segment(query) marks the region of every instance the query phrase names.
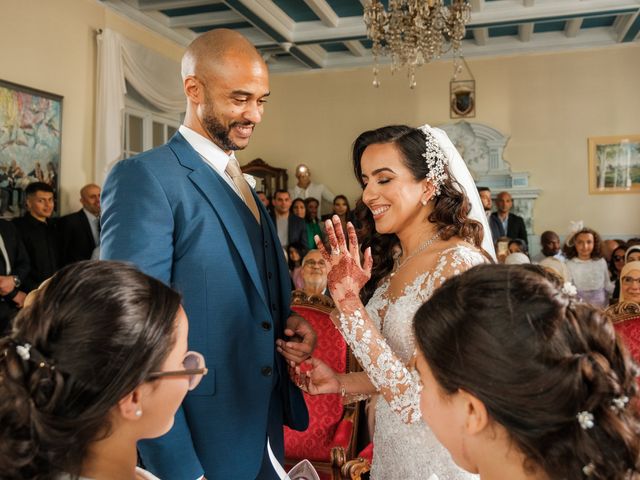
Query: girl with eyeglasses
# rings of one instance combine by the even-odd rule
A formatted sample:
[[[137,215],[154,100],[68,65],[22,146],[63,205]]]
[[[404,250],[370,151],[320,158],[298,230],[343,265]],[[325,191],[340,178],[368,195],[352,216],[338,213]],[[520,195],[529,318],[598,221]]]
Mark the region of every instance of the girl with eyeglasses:
[[[73,264],[60,271],[36,293],[32,301],[16,318],[12,334],[0,340],[0,474],[3,479],[64,480],[86,479],[107,480],[156,479],[153,475],[136,467],[136,444],[139,440],[161,436],[171,428],[176,413],[187,392],[195,388],[206,371],[203,358],[199,353],[187,351],[188,322],[177,292],[123,262],[89,261]]]
[[[626,243],[622,242],[613,250],[609,264],[610,280],[615,282],[615,288],[613,292],[611,302],[612,304],[617,302],[620,294],[620,290],[618,280],[620,277],[620,273],[625,263],[625,254],[627,247]]]

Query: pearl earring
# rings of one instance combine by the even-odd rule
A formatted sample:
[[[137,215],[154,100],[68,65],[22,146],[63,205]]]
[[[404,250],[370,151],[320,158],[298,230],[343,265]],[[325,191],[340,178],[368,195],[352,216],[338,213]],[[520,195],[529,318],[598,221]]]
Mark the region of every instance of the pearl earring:
[[[427,200],[423,199],[421,202],[423,206],[426,206],[428,202]]]
[[[135,412],[135,416],[137,417],[141,417],[142,415],[142,411],[141,409],[137,409]]]

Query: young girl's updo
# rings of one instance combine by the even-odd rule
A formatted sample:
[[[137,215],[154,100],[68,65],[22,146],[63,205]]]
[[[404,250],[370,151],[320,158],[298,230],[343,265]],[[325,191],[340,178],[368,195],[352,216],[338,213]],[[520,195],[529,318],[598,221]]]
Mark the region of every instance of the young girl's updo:
[[[447,281],[415,315],[416,339],[437,381],[448,394],[462,389],[474,395],[484,403],[491,418],[505,428],[515,444],[528,458],[526,467],[540,466],[552,479],[572,479],[589,478],[606,480],[639,479],[640,424],[636,407],[637,399],[636,367],[615,334],[612,324],[597,308],[576,301],[570,286],[561,287],[536,267],[519,265],[487,265],[476,267]]]
[[[78,476],[90,443],[110,435],[109,413],[119,401],[147,379],[150,372],[159,369],[175,342],[175,318],[180,307],[180,296],[167,286],[124,263],[103,261],[88,261],[73,264],[61,270],[37,294],[33,303],[21,311],[14,321],[14,328],[10,336],[0,339],[0,479],[52,480],[64,472]]]

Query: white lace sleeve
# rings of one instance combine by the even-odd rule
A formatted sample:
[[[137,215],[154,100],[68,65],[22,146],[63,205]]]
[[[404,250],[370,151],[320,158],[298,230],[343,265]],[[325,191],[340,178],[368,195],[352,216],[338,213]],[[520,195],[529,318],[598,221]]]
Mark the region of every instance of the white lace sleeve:
[[[340,306],[339,328],[353,352],[375,387],[383,396],[395,412],[399,414],[405,423],[415,423],[421,419],[420,406],[420,394],[422,386],[416,370],[412,367],[408,367],[393,351],[385,339],[376,327],[361,302],[354,300],[347,306]],[[460,246],[444,252],[433,272],[425,275],[421,285],[423,289],[422,296],[425,300],[448,278],[464,271],[479,263],[483,263],[484,258],[475,251],[467,248],[462,251]]]

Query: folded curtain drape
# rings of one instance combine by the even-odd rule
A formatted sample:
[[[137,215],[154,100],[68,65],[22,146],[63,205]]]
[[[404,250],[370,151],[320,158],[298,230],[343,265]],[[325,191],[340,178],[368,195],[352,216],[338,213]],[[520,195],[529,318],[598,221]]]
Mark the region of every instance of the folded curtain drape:
[[[126,89],[126,81],[151,104],[159,110],[169,113],[181,113],[185,111],[186,102],[182,88],[180,72],[180,64],[128,39],[110,29],[106,29],[97,35],[97,86],[95,136],[95,179],[98,184],[102,184],[110,168],[121,159],[124,145],[123,125]]]

